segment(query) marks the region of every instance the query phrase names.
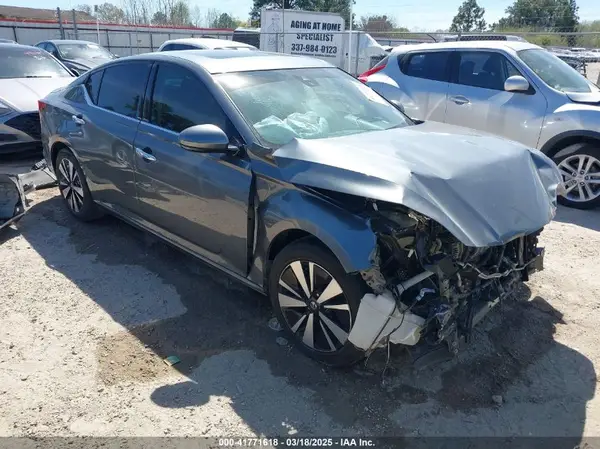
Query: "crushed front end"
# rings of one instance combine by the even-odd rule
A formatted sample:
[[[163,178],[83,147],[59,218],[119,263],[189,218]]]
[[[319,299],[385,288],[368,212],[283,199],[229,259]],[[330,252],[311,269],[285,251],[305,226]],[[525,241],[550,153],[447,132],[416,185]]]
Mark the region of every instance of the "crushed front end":
[[[492,307],[500,301],[515,295],[520,283],[528,280],[531,273],[543,269],[543,249],[538,247],[538,237],[541,230],[517,237],[501,245],[485,247],[470,247],[465,245],[434,220],[401,206],[380,202],[371,202],[371,226],[378,239],[378,245],[372,256],[372,268],[361,272],[363,278],[374,292],[364,297],[359,308],[357,318],[349,339],[355,346],[367,352],[388,343],[437,347],[444,344],[454,354],[458,352],[460,340],[468,341],[474,327]]]

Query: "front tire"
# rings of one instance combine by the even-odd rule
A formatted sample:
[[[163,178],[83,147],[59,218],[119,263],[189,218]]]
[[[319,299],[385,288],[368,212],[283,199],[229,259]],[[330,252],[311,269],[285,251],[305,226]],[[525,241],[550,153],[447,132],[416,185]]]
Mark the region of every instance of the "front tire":
[[[81,167],[73,153],[67,149],[63,149],[58,152],[56,163],[56,174],[59,188],[61,195],[68,210],[77,218],[83,221],[90,221],[98,218],[102,215],[94,201],[88,188],[85,176]]]
[[[591,209],[600,206],[600,148],[589,144],[580,143],[572,145],[558,152],[559,157],[554,157],[554,162],[558,165],[563,181],[563,185],[565,189],[565,195],[558,198],[559,203],[568,207],[580,209]]]
[[[305,240],[290,245],[282,250],[273,261],[269,277],[269,295],[276,315],[287,335],[303,353],[320,362],[332,366],[341,366],[354,364],[364,358],[364,353],[346,340],[356,319],[360,301],[368,289],[364,281],[357,276],[348,275],[335,257],[316,243]]]

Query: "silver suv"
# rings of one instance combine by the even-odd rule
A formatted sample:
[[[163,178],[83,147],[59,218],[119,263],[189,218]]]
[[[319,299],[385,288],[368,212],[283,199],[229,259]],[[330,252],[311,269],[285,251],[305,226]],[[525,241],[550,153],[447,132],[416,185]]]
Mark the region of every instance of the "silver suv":
[[[543,48],[525,42],[511,41],[472,41],[398,46],[382,61],[359,78],[390,101],[403,107],[408,116],[418,120],[437,121],[468,127],[502,136],[540,150],[552,158],[559,166],[564,182],[563,196],[559,199],[562,204],[586,210],[600,205],[600,89],[571,67]]]

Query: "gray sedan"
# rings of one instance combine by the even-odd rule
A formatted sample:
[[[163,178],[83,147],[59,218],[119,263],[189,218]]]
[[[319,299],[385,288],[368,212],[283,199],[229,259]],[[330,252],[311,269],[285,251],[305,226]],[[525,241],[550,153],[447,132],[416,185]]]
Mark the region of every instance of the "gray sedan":
[[[271,55],[259,52],[193,50],[147,54],[112,62],[93,70],[67,88],[49,95],[40,105],[45,157],[57,175],[65,206],[80,220],[92,220],[107,211],[160,237],[270,297],[275,313],[288,336],[308,355],[326,364],[339,365],[356,362],[377,347],[393,343],[431,350],[448,349],[453,353],[489,308],[512,293],[522,280],[542,267],[543,250],[537,246],[537,236],[554,215],[560,177],[556,166],[543,154],[519,144],[446,125],[431,123],[415,124],[394,106],[351,76],[325,62],[311,58]]]

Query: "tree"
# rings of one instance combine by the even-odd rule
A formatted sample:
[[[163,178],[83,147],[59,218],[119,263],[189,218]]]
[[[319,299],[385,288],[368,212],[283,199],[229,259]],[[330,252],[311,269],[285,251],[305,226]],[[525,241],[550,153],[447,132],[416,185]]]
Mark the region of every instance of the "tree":
[[[456,15],[453,19],[450,29],[451,32],[468,32],[477,31],[481,32],[485,30],[486,26],[486,23],[484,19],[485,9],[479,6],[476,0],[465,0],[461,6],[460,6]]]
[[[93,13],[91,5],[87,4],[80,4],[75,7],[75,10],[83,12],[89,15],[93,15]]]
[[[394,19],[386,15],[373,15],[371,16],[362,16],[358,25],[361,30],[367,32],[380,32],[391,31],[396,28],[396,24]]]
[[[124,23],[125,19],[125,14],[123,10],[119,7],[111,3],[106,2],[97,6],[95,14],[100,22],[109,23],[114,23],[119,24]]]
[[[190,17],[190,13],[189,6],[184,1],[180,0],[174,4],[170,12],[170,23],[177,26],[189,26],[191,22]]]
[[[547,31],[552,33],[559,32],[569,33],[577,31],[579,22],[578,11],[578,7],[575,0],[516,0],[513,4],[506,9],[507,17],[500,19],[498,23],[493,25],[493,30],[500,31],[524,29],[530,31]],[[575,46],[577,39],[574,35],[564,36],[569,46]]]
[[[237,28],[237,20],[228,14],[226,13],[221,13],[217,19],[213,21],[213,23],[209,26],[212,28],[217,28],[226,29]]]
[[[152,19],[152,24],[157,25],[167,25],[169,22],[168,18],[164,12],[160,11],[156,11],[153,16]]]
[[[578,24],[578,18],[577,14],[578,10],[575,0],[515,0],[514,4],[506,8],[507,17],[500,19],[497,25],[498,28],[519,27],[528,27],[534,29],[551,30],[563,26],[571,29]]]

